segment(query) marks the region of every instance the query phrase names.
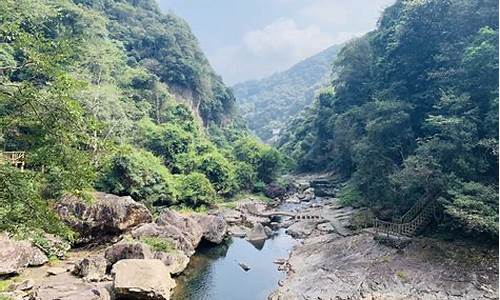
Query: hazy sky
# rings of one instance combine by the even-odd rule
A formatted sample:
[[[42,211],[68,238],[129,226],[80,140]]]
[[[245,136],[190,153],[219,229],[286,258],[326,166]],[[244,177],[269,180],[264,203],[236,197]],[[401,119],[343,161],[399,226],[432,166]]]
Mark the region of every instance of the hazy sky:
[[[285,70],[294,64],[334,44],[343,42],[353,37],[374,29],[380,13],[395,0],[157,0],[164,11],[170,11],[187,20],[212,65],[229,85],[245,80],[262,78],[275,72]]]

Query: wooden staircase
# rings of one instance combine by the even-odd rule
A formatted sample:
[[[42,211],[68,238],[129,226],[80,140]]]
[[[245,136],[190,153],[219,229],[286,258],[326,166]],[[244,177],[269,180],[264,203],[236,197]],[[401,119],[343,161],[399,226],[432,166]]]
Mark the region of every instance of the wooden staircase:
[[[416,204],[401,217],[392,222],[384,221],[377,219],[374,220],[374,230],[377,235],[383,234],[395,236],[400,236],[413,237],[429,223],[433,218],[436,207],[436,200],[429,200],[425,199],[417,202]]]

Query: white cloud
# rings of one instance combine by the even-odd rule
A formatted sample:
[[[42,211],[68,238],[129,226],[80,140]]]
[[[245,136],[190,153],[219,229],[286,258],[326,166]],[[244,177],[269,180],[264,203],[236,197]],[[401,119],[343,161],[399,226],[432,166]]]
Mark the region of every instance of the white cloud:
[[[227,78],[231,78],[231,83],[252,78],[264,77],[277,71],[284,70],[301,60],[313,55],[330,46],[337,41],[334,37],[322,31],[318,26],[312,25],[300,28],[293,19],[282,18],[277,20],[261,29],[249,31],[244,34],[239,44],[221,48],[211,59],[217,70]]]

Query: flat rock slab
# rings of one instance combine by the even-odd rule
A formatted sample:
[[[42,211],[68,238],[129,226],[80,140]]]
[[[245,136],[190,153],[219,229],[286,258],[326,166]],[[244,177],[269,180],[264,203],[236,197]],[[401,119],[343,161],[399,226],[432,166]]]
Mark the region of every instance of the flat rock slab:
[[[37,285],[33,289],[33,297],[29,299],[38,300],[53,300],[57,299],[72,300],[109,300],[111,299],[109,291],[104,284],[97,285],[84,282],[81,280],[73,276],[68,272],[50,277],[51,279]]]
[[[127,259],[119,261],[113,265],[112,274],[114,274],[114,279],[113,288],[114,292],[118,298],[131,299],[142,299],[165,300],[170,299],[171,291],[175,286],[175,281],[171,278],[169,268],[164,265],[161,260],[151,259]]]

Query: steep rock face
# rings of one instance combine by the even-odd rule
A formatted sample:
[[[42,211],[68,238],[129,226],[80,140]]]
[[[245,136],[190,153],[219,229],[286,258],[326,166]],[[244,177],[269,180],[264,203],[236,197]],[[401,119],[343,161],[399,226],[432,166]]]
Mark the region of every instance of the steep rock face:
[[[61,218],[72,228],[79,233],[81,237],[79,241],[84,242],[89,241],[107,236],[117,235],[133,227],[143,223],[147,223],[152,221],[152,216],[148,209],[142,204],[135,201],[130,197],[120,197],[115,195],[98,192],[93,194],[94,201],[90,203],[80,198],[73,196],[66,196],[61,199],[56,206],[56,210]]]
[[[148,260],[126,259],[120,261],[113,266],[112,273],[114,276],[113,290],[117,297],[121,299],[145,299],[166,300],[170,299],[171,291],[175,286],[175,282],[170,276],[169,269],[159,260]]]
[[[4,235],[0,235],[0,276],[3,275],[19,274],[24,269],[29,266],[38,266],[47,262],[48,260],[44,253],[39,249],[27,241],[18,241],[11,239]]]
[[[172,14],[165,14],[161,12],[154,0],[132,1],[108,1],[106,5],[99,5],[90,1],[77,0],[77,1],[100,11],[108,18],[107,26],[111,37],[123,42],[129,62],[142,66],[157,77],[169,87],[169,91],[181,102],[188,102],[194,113],[202,119],[205,126],[210,122],[221,124],[226,123],[232,114],[235,101],[232,91],[224,85],[222,78],[215,73],[201,49],[187,22]]]

